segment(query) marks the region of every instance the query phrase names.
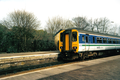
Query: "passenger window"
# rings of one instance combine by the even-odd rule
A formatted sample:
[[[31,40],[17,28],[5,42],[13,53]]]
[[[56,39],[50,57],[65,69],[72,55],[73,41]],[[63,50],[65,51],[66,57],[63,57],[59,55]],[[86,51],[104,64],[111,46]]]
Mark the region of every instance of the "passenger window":
[[[115,43],[118,44],[117,40],[115,40]]]
[[[108,39],[108,43],[112,43],[112,40],[110,39]]]
[[[97,38],[97,43],[102,43],[102,38],[98,37]]]
[[[86,43],[88,43],[88,36],[86,36]]]
[[[82,35],[82,41],[86,41],[84,39],[84,35]]]
[[[107,38],[103,38],[103,43],[107,43]]]
[[[119,44],[119,40],[117,40],[117,44]]]
[[[72,41],[77,41],[77,32],[72,32]]]
[[[115,39],[113,39],[113,44],[115,44]]]
[[[93,37],[93,43],[95,43],[95,37]]]

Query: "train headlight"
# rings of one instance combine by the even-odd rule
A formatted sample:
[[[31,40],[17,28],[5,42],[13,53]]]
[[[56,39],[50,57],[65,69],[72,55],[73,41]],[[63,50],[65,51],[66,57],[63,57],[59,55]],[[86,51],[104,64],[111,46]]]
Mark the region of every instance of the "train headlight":
[[[60,49],[63,49],[63,47],[60,47]]]
[[[73,47],[74,50],[78,48],[77,47]]]

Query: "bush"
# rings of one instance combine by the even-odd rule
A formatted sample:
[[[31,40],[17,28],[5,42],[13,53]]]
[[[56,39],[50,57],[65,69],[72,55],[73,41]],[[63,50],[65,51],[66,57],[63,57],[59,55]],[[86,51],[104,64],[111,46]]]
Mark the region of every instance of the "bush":
[[[34,51],[44,51],[55,50],[55,45],[53,40],[48,41],[50,40],[35,40],[34,43]]]

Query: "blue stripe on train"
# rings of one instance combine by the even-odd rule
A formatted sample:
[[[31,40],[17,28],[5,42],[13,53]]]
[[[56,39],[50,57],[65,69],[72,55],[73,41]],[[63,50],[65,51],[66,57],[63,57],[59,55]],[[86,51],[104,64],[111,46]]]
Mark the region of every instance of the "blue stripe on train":
[[[97,37],[99,37],[103,39],[104,38],[106,38],[107,39],[107,43],[108,43],[108,39],[113,39],[119,40],[119,45],[120,43],[120,39],[112,38],[100,36],[91,35],[83,34],[80,33],[79,36],[79,43],[85,43],[86,39],[87,36],[88,38],[88,42],[86,42],[87,43],[93,43],[93,36],[95,39],[95,43],[97,43]],[[82,36],[84,36],[84,41],[82,41]],[[100,44],[104,44],[102,39],[102,43],[98,43]],[[110,44],[113,44],[113,40],[112,43]],[[115,43],[117,43],[116,41]],[[106,43],[105,42],[105,44],[106,44]]]

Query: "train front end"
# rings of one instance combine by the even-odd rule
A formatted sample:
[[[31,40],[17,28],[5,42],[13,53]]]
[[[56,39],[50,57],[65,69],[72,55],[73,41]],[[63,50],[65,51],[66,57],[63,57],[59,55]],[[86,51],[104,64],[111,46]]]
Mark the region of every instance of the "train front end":
[[[59,50],[61,53],[61,57],[65,60],[72,60],[78,58],[79,43],[78,33],[79,32],[75,29],[67,29],[69,30],[65,30],[65,31],[60,33],[59,46]]]

